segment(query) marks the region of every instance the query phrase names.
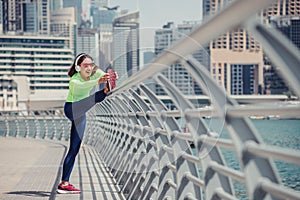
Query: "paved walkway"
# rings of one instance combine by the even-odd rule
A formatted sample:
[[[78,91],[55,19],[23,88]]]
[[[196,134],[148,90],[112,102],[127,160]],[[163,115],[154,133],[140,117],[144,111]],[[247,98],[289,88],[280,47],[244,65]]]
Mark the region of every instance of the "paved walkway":
[[[17,199],[15,200],[53,199],[62,200],[66,199],[70,200],[77,199],[99,199],[107,200],[112,199],[116,200],[121,199],[125,199],[118,191],[118,189],[104,167],[103,164],[93,149],[87,146],[83,145],[80,151],[71,176],[71,183],[82,190],[82,194],[57,194],[56,189],[57,185],[60,181],[62,167],[62,162],[68,147],[68,143],[66,142],[30,139],[6,138],[0,137],[0,200],[6,200]]]

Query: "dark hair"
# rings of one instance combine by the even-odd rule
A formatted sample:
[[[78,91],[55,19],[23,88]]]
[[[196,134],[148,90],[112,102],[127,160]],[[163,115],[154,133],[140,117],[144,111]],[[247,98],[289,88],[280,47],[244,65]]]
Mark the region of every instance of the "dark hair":
[[[74,60],[72,65],[71,66],[68,71],[68,76],[71,77],[76,73],[78,73],[75,69],[75,65],[80,65],[83,61],[84,59],[89,58],[93,61],[93,58],[89,55],[85,53],[82,53],[78,54]],[[76,61],[78,62],[76,63],[75,63]],[[76,60],[78,59],[78,61]]]

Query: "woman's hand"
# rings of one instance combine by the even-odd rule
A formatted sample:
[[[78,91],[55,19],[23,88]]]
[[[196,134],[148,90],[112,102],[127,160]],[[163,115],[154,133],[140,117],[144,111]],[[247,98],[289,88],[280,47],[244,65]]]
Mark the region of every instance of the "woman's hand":
[[[107,73],[105,73],[102,77],[98,79],[98,84],[105,83],[108,79],[109,81],[109,74]]]

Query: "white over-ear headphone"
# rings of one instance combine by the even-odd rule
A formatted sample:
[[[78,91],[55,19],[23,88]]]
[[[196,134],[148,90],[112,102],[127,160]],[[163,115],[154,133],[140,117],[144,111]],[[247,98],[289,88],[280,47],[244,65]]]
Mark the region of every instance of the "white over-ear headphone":
[[[75,63],[75,70],[78,72],[80,72],[81,68],[78,64],[79,59],[83,56],[87,54],[82,53],[84,54],[79,55],[76,60]]]

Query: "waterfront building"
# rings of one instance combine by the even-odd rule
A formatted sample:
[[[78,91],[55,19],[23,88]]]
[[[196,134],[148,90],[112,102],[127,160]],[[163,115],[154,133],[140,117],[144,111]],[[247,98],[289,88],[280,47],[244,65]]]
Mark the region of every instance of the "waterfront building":
[[[51,35],[57,36],[60,37],[66,37],[67,40],[68,38],[68,47],[72,50],[75,55],[76,53],[76,44],[77,30],[76,17],[75,8],[73,7],[68,7],[66,8],[58,9],[51,12],[51,27],[50,25],[51,31]]]
[[[300,17],[298,16],[294,16],[288,15],[286,16],[275,16],[270,19],[271,25],[275,27],[279,30],[288,38],[289,38],[290,44],[291,45],[296,45],[300,50]],[[277,74],[276,68],[269,60],[267,56],[265,54],[265,62],[264,77],[266,92],[268,94],[281,94],[285,93],[290,90],[289,89],[288,87],[278,73]]]
[[[225,88],[228,93],[233,95],[254,94],[259,94],[263,92],[262,89],[264,87],[263,76],[263,68],[264,64],[263,59],[263,52],[259,43],[254,40],[243,28],[237,28],[236,30],[225,33],[217,39],[211,41],[209,45],[210,63],[209,69],[211,74],[217,81],[221,85]],[[230,1],[224,0],[219,1],[213,0],[203,0],[203,18],[213,15]]]
[[[290,39],[290,44],[293,45],[291,44],[295,45],[300,51],[300,15],[296,16],[287,16],[277,17],[271,20],[274,26],[282,32],[286,37]]]
[[[0,72],[1,76],[5,75],[11,77],[17,83],[18,87],[22,85],[27,85],[26,81],[28,78],[28,88],[19,89],[17,96],[27,96],[27,100],[22,100],[30,102],[30,108],[43,107],[61,106],[67,95],[69,78],[67,72],[73,60],[73,55],[72,51],[68,46],[68,38],[62,37],[56,37],[41,35],[28,35],[24,33],[19,35],[15,33],[13,34],[0,35]],[[38,105],[35,105],[36,102],[42,102]]]
[[[299,16],[300,14],[300,1],[298,0],[276,0],[272,5],[267,8],[262,10],[260,13],[260,17],[262,22],[267,25],[271,24],[273,19],[277,17],[287,16],[288,17],[295,16]]]
[[[263,53],[263,49],[257,41],[242,28],[237,28],[236,30],[225,33],[218,38],[210,42],[209,50],[210,56],[210,71],[213,77],[226,89],[228,93],[233,95],[240,94],[261,94],[265,93],[270,94],[281,94],[288,89],[278,75],[273,65],[268,60],[267,56]],[[267,26],[271,23],[271,19],[282,16],[292,16],[299,15],[300,11],[300,0],[279,0],[271,6],[258,13],[258,15],[263,23]],[[203,0],[203,17],[204,19],[214,14],[224,6],[233,0]],[[270,85],[277,85],[275,90],[270,91]],[[273,79],[272,78],[274,76],[278,77]],[[278,87],[282,87],[279,90]]]
[[[299,20],[300,12],[300,0],[279,0],[271,6],[264,10],[260,12],[260,17],[262,21],[267,26],[272,26],[276,28],[281,31],[281,33],[289,39],[291,45],[293,44],[300,48],[300,18]],[[284,82],[278,73],[276,68],[270,60],[267,55],[264,55],[265,68],[265,72],[264,76],[265,80],[265,93],[270,94],[281,94],[285,93],[289,91],[288,85]]]
[[[121,82],[125,80],[133,74],[139,70],[139,11],[131,13],[124,14],[118,17],[113,20],[113,65],[119,76],[119,81]]]

